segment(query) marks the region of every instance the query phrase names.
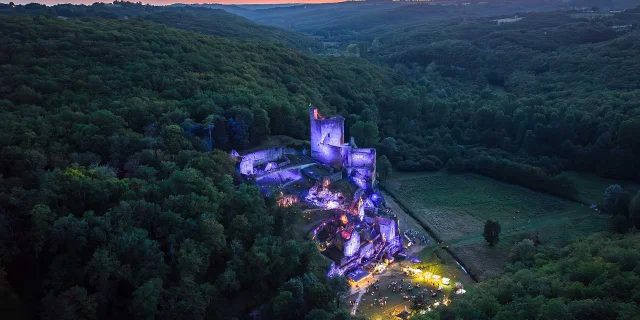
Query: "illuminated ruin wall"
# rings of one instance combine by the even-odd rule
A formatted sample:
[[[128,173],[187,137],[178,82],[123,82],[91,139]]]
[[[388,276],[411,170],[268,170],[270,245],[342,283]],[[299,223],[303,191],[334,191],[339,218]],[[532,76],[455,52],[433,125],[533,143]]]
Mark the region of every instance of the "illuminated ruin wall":
[[[381,216],[369,217],[362,220],[352,220],[344,212],[341,216],[335,215],[332,219],[326,220],[314,230],[314,237],[320,234],[320,241],[326,245],[323,254],[333,261],[332,265],[328,273],[329,276],[342,275],[357,268],[361,268],[371,263],[376,263],[386,259],[392,260],[395,255],[402,250],[402,237],[399,229],[397,218],[386,218]],[[355,194],[364,192],[360,190]]]
[[[381,217],[376,217],[376,226],[379,232],[387,242],[395,239],[398,234],[397,229],[398,227],[395,220]]]
[[[375,253],[374,247],[372,243],[367,243],[363,245],[362,245],[360,249],[360,255],[363,257],[368,259],[372,257]]]
[[[362,167],[375,168],[376,164],[376,149],[372,148],[355,148],[350,150],[346,155],[347,157],[345,165],[347,167]]]
[[[373,148],[355,148],[355,144],[344,143],[344,118],[339,116],[335,116],[327,118],[323,117],[314,106],[309,109],[310,118],[311,142],[311,157],[323,164],[338,168],[346,168],[349,175],[354,183],[363,188],[367,188],[373,186],[375,182],[376,158],[376,150]]]
[[[299,169],[291,169],[289,170],[283,170],[270,173],[256,178],[256,182],[262,185],[271,185],[282,184],[286,185],[296,181],[302,179],[302,175]]]
[[[366,189],[371,187],[375,184],[376,170],[376,149],[370,148],[352,148],[348,147],[348,151],[343,153],[343,159],[344,165],[347,169],[347,175],[351,181],[360,187]]]
[[[295,149],[287,148],[280,148],[276,147],[276,148],[265,149],[244,155],[239,165],[240,173],[244,175],[250,175],[255,174],[254,167],[283,158],[287,154],[296,154]]]
[[[362,189],[370,189],[373,185],[375,181],[375,167],[374,169],[358,167],[348,167],[347,170],[347,174],[348,180],[352,182]]]
[[[342,146],[344,143],[344,117],[336,116],[325,118],[319,114],[317,108],[310,108],[310,129],[311,157],[324,164],[330,165],[338,168],[342,168]]]
[[[320,144],[316,150],[312,150],[311,154],[312,158],[318,161],[323,164],[328,165],[335,168],[342,168],[343,164],[341,154],[341,148],[332,145]]]

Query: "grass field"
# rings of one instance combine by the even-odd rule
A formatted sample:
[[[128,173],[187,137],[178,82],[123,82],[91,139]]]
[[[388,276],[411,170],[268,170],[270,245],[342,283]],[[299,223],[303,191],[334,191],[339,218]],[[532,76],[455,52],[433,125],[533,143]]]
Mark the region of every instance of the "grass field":
[[[573,181],[576,186],[577,192],[573,200],[587,205],[600,203],[604,192],[607,187],[613,184],[619,184],[626,191],[635,194],[640,188],[638,184],[628,181],[620,181],[599,177],[591,174],[574,172],[565,172],[563,174]]]
[[[422,223],[428,226],[437,237],[444,241],[443,246],[448,246],[451,252],[480,280],[500,272],[503,266],[511,245],[525,237],[536,236],[544,243],[560,244],[577,236],[588,234],[607,229],[609,216],[600,214],[581,204],[517,186],[503,183],[489,178],[472,174],[451,175],[443,172],[436,173],[398,174],[383,184],[384,188],[408,209],[409,213]],[[482,236],[484,222],[488,219],[498,220],[502,225],[501,244],[492,248],[487,246]]]

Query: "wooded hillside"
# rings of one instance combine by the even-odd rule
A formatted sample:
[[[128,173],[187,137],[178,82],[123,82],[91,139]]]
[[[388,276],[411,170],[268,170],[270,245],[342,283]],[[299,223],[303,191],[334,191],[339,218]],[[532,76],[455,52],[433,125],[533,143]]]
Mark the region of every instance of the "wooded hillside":
[[[2,16],[0,23],[0,99],[1,111],[0,208],[0,292],[3,311],[16,309],[24,318],[105,319],[109,318],[228,319],[259,311],[266,317],[299,319],[311,310],[325,318],[347,316],[335,306],[336,293],[344,289],[344,282],[325,278],[326,264],[320,260],[316,247],[291,229],[301,213],[292,209],[280,209],[251,186],[240,185],[233,175],[234,162],[226,153],[212,148],[242,147],[259,142],[271,132],[304,137],[310,97],[323,104],[342,87],[345,96],[362,104],[393,78],[391,72],[356,59],[329,61],[309,57],[280,45],[217,38],[137,20],[65,20],[40,16]],[[213,141],[204,131],[213,127]]]
[[[113,4],[105,3],[96,3],[89,5],[60,4],[49,7],[35,3],[13,6],[0,4],[0,14],[17,15],[48,15],[53,17],[72,18],[131,19],[135,18],[149,20],[176,28],[181,29],[198,31],[206,34],[245,40],[258,40],[285,44],[290,47],[306,52],[318,52],[323,48],[320,42],[307,35],[254,22],[250,20],[219,9],[201,8],[189,6],[154,6],[122,1],[117,1]]]

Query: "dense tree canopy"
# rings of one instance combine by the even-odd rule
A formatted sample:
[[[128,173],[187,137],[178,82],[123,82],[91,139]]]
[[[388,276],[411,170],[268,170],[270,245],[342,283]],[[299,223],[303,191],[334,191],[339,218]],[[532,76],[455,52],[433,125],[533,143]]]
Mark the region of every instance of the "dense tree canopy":
[[[512,248],[506,274],[484,282],[468,290],[466,294],[454,300],[452,308],[440,310],[416,319],[587,319],[636,319],[640,309],[638,298],[640,279],[638,272],[638,263],[640,259],[639,234],[623,237],[604,234],[597,234],[563,248],[549,247],[536,247],[531,240],[526,239]]]
[[[453,173],[470,171],[570,198],[575,189],[560,172],[573,169],[626,179],[640,179],[640,102],[638,9],[600,18],[573,17],[572,12],[527,14],[521,21],[500,24],[484,19],[400,24],[404,8],[394,12],[395,28],[363,28],[355,51],[362,57],[311,56],[281,44],[258,41],[276,39],[304,50],[314,43],[286,31],[262,28],[214,10],[177,10],[173,13],[137,4],[119,3],[117,9],[105,6],[1,6],[0,25],[0,263],[0,311],[11,317],[87,319],[127,318],[226,319],[259,313],[266,318],[345,319],[349,314],[337,309],[336,294],[346,289],[343,280],[324,277],[326,268],[314,245],[292,230],[301,214],[293,208],[280,208],[234,176],[234,162],[225,151],[259,146],[272,134],[308,139],[308,104],[317,104],[323,113],[343,115],[346,129],[360,147],[377,147],[380,178],[389,177],[392,165],[403,171],[446,170]],[[638,313],[637,234],[621,238],[598,235],[564,249],[538,247],[530,240],[513,246],[507,275],[482,285],[447,310],[428,317],[473,319],[496,318],[631,319]],[[612,187],[602,200],[618,232],[638,226],[640,197]],[[488,228],[488,242],[496,244],[500,228]]]
[[[0,4],[0,14],[18,14],[49,15],[53,17],[72,18],[84,18],[127,19],[134,18],[143,19],[170,26],[179,29],[192,30],[207,34],[237,39],[256,40],[281,43],[306,52],[315,52],[321,50],[322,46],[320,42],[307,35],[278,28],[266,26],[224,11],[219,9],[201,8],[190,6],[158,6],[144,5],[140,2],[116,1],[112,4],[97,2],[90,5],[59,4],[50,7],[33,3],[26,5],[13,6]]]
[[[479,170],[470,163],[459,161],[484,153],[496,158],[533,166],[553,175],[564,170],[579,170],[626,179],[639,179],[637,135],[640,116],[637,73],[640,67],[640,60],[637,54],[639,39],[637,9],[619,13],[590,17],[571,12],[532,13],[521,16],[513,22],[503,23],[485,19],[411,23],[395,27],[371,29],[362,36],[377,44],[367,55],[370,59],[403,68],[417,86],[398,89],[393,94],[395,108],[380,108],[379,125],[382,138],[391,136],[398,140],[399,154],[390,160],[399,168],[414,170],[438,168],[431,163],[420,161],[435,154],[444,164],[454,157],[451,168],[461,170]],[[480,169],[481,173],[493,176],[490,171]]]
[[[214,38],[137,20],[65,20],[40,16],[3,16],[0,22],[0,69],[0,99],[2,118],[0,177],[0,290],[2,318],[7,311],[25,318],[106,319],[118,318],[165,319],[228,319],[259,311],[266,318],[283,318],[283,308],[297,311],[289,316],[297,319],[312,311],[344,317],[335,300],[336,294],[346,288],[342,279],[326,279],[326,266],[313,243],[304,240],[294,227],[301,213],[292,208],[278,208],[273,200],[265,200],[256,187],[240,184],[234,176],[235,162],[226,152],[211,148],[240,147],[261,142],[272,131],[303,137],[306,131],[296,111],[306,109],[308,96],[323,100],[322,91],[332,91],[315,83],[328,73],[315,65],[316,60],[277,45]],[[282,79],[299,85],[300,93],[292,93]],[[276,128],[280,120],[289,125]]]

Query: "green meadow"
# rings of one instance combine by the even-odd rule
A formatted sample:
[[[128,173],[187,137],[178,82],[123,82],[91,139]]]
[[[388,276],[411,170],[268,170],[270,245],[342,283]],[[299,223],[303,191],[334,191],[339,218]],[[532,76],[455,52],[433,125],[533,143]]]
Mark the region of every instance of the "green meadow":
[[[397,174],[383,184],[384,189],[406,207],[411,215],[425,225],[444,242],[441,246],[447,246],[456,257],[480,280],[500,273],[512,244],[526,238],[533,238],[543,243],[560,245],[579,236],[605,230],[609,224],[609,216],[601,214],[583,204],[501,182],[475,174],[450,174],[443,172],[413,174]],[[488,247],[482,236],[484,222],[489,219],[499,221],[502,227],[501,242],[495,247]]]

